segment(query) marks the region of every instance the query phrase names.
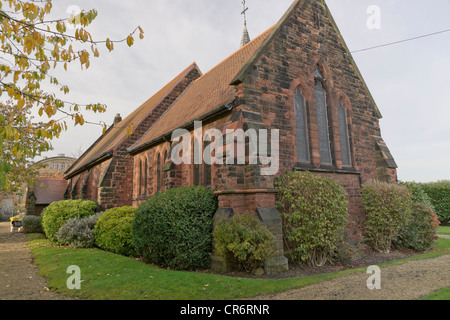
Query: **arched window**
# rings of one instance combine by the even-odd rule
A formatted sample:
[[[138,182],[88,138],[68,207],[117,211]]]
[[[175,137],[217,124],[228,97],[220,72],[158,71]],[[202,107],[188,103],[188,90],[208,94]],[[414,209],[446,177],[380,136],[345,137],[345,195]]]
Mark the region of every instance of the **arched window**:
[[[351,157],[351,153],[349,136],[347,118],[347,113],[342,101],[339,101],[338,108],[338,117],[340,137],[341,152],[342,162],[343,166],[352,166]]]
[[[143,171],[142,164],[142,160],[139,160],[139,168],[138,185],[138,190],[139,191],[138,193],[140,197],[142,194],[142,181]]]
[[[157,161],[157,192],[160,192],[161,190],[161,156],[162,155],[158,154]]]
[[[328,116],[327,98],[325,90],[323,86],[323,77],[318,66],[314,74],[315,76],[315,94],[316,98],[317,118],[318,129],[319,139],[319,147],[320,153],[321,163],[327,165],[332,165],[331,147],[330,140],[330,134]]]
[[[307,115],[306,104],[305,99],[300,89],[301,88],[297,88],[294,97],[295,120],[296,128],[296,136],[297,156],[298,162],[306,163],[310,163],[310,156],[308,132]]]
[[[199,186],[200,184],[200,163],[199,163],[201,158],[199,154],[197,156],[195,153],[197,152],[201,152],[200,148],[200,144],[197,138],[194,139],[194,161],[193,167],[194,165],[193,172],[193,180],[194,186]]]
[[[148,161],[146,157],[145,159],[145,164],[143,168],[143,174],[144,172],[143,178],[143,182],[142,180],[143,186],[143,195],[145,195],[145,197],[148,193],[148,188],[147,190],[148,182]]]
[[[210,188],[212,184],[212,176],[211,165],[212,161],[211,157],[211,153],[210,152],[206,154],[205,153],[205,158],[203,159],[204,163],[204,186],[208,188]],[[204,146],[205,150],[211,143],[211,141],[205,141]]]

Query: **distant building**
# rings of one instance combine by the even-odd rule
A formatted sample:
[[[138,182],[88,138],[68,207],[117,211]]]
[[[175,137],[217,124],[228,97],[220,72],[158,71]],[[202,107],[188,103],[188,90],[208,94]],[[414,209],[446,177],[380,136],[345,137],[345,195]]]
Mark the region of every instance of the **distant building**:
[[[58,176],[56,177],[62,178],[65,171],[77,160],[76,158],[68,157],[64,154],[58,154],[58,156],[44,159],[35,164],[39,166],[43,166],[39,171],[39,177],[53,177]]]
[[[33,186],[29,186],[26,199],[26,214],[40,216],[44,208],[53,202],[64,200],[64,195],[67,189],[68,181],[63,178],[64,173],[76,160],[76,158],[67,157],[63,154],[59,154],[58,156],[44,159],[35,164],[42,167],[39,170],[39,178]]]

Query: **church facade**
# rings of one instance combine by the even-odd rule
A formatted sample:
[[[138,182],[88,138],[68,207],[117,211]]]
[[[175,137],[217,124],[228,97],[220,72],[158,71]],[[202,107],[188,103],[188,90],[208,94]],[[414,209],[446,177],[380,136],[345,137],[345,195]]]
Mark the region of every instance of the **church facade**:
[[[396,164],[381,136],[379,121],[382,116],[343,39],[325,3],[320,0],[296,0],[276,25],[243,46],[239,50],[204,75],[194,63],[185,70],[148,101],[124,120],[119,119],[65,174],[70,183],[66,196],[70,198],[87,198],[95,200],[105,209],[125,205],[137,206],[157,192],[180,186],[203,185],[214,190],[219,200],[219,215],[228,215],[253,212],[261,217],[277,217],[275,180],[278,175],[293,171],[308,171],[335,179],[343,184],[349,194],[349,207],[350,219],[356,226],[362,217],[360,191],[362,184],[372,179],[396,182]],[[277,171],[268,175],[261,174],[268,164],[261,161],[249,162],[251,149],[259,155],[261,150],[253,148],[249,136],[243,141],[246,152],[245,161],[237,161],[235,151],[233,161],[227,161],[230,151],[238,149],[239,139],[229,134],[238,130],[242,132],[268,132],[267,138],[259,136],[259,142],[267,140],[269,154],[277,154]],[[213,144],[217,147],[218,133],[223,137],[223,149],[215,148],[212,155],[223,163],[196,162],[196,150],[202,152]],[[189,141],[191,161],[181,163],[174,158],[176,148]],[[182,139],[175,139],[173,134],[178,128],[189,134]],[[277,144],[270,143],[276,136]]]

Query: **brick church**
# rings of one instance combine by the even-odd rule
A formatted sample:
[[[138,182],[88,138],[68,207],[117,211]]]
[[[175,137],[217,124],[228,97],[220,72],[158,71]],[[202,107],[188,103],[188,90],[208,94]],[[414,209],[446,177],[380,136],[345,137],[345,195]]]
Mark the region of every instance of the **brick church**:
[[[343,39],[324,0],[296,0],[277,24],[250,42],[245,28],[241,48],[204,75],[194,62],[142,105],[123,120],[117,115],[115,122],[66,172],[64,177],[70,182],[65,197],[97,200],[103,209],[127,205],[137,206],[157,192],[180,186],[203,185],[213,189],[219,197],[219,216],[248,212],[258,213],[262,220],[280,217],[275,207],[276,191],[273,184],[278,175],[291,171],[308,171],[333,178],[342,183],[349,192],[349,215],[356,221],[361,214],[359,191],[362,184],[371,179],[396,182],[396,164],[381,136],[379,122],[382,116]],[[174,130],[183,129],[190,133],[192,149],[205,148],[212,140],[199,141],[194,135],[196,122],[202,122],[203,135],[212,128],[226,136],[227,130],[278,130],[279,134],[279,169],[276,175],[262,175],[260,170],[264,165],[260,163],[209,164],[192,162],[177,164],[171,156],[177,144],[172,138]],[[235,148],[235,139],[224,139],[226,151]]]

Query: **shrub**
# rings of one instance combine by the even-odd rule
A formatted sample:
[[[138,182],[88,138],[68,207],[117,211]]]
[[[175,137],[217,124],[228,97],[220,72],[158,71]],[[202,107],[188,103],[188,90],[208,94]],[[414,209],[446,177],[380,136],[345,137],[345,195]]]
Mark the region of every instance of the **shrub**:
[[[279,198],[276,204],[283,217],[285,237],[291,247],[291,258],[294,262],[307,264],[313,266],[322,266],[330,259],[337,247],[341,243],[348,216],[348,195],[344,188],[335,180],[316,175],[309,172],[296,172],[286,174],[277,179],[276,185],[279,190]]]
[[[213,192],[203,187],[183,187],[164,191],[153,196],[137,209],[133,225],[133,235],[134,245],[139,255],[156,264],[179,270],[185,270],[206,269],[210,267],[211,260],[210,256],[212,249],[212,217],[217,209],[217,199]]]
[[[39,216],[25,216],[22,220],[23,223],[24,233],[43,233],[41,217]]]
[[[419,183],[413,182],[400,182],[399,184],[408,188],[410,191],[412,195],[412,201],[415,203],[420,203],[432,208],[433,208],[432,200],[431,199],[425,191],[424,189],[424,185]]]
[[[125,207],[110,209],[104,212],[100,217],[95,227],[96,243],[98,247],[106,251],[128,256],[132,256],[134,253],[132,234],[132,225],[136,209],[135,208],[126,206]]]
[[[414,203],[413,213],[410,219],[400,233],[398,237],[394,242],[395,247],[402,249],[402,248],[411,249],[421,252],[431,249],[437,238],[437,233],[439,222],[430,198],[425,192],[423,188],[423,184],[412,182],[401,182],[401,185],[405,186],[412,192],[412,200]]]
[[[42,224],[44,232],[48,239],[54,243],[58,243],[57,242],[56,234],[63,225],[67,221],[72,218],[82,218],[87,216],[94,215],[97,208],[97,204],[95,202],[87,200],[65,200],[63,201],[55,202],[51,204],[43,211],[42,218]]]
[[[396,239],[400,232],[405,226],[411,216],[413,203],[411,193],[407,187],[373,180],[364,185],[361,192],[363,200],[363,205],[366,215],[365,232],[371,246],[375,250],[383,252],[389,252],[394,239]]]
[[[273,255],[275,251],[274,242],[274,237],[270,231],[262,223],[257,217],[251,214],[235,215],[230,219],[222,220],[215,225],[213,235],[216,250],[218,254],[224,257],[231,262],[233,266],[240,270],[244,270],[250,272],[260,267],[264,267],[264,262]]]
[[[423,189],[430,198],[433,206],[439,218],[439,220],[442,224],[446,224],[450,223],[450,181],[438,181],[440,182],[426,183],[421,185]]]
[[[421,203],[416,203],[411,218],[406,225],[404,229],[402,229],[398,237],[394,242],[394,245],[398,248],[406,248],[421,252],[431,249],[437,238],[437,232],[439,225],[438,217],[431,207]]]
[[[95,238],[94,229],[97,221],[99,217],[100,213],[82,218],[79,217],[68,219],[55,235],[58,244],[75,248],[91,248],[95,246]]]

